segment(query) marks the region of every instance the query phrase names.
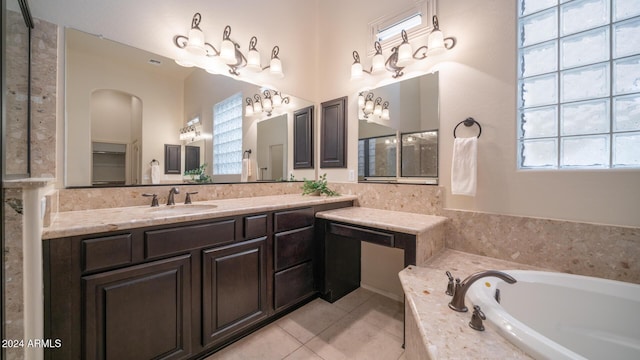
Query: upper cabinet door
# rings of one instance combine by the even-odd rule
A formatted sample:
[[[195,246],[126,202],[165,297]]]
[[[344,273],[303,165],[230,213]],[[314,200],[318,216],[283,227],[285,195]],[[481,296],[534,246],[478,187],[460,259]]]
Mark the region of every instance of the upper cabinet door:
[[[298,169],[313,168],[313,126],[314,106],[310,106],[294,112],[294,169]]]
[[[347,167],[347,149],[346,145],[347,139],[347,97],[340,98],[322,103],[321,140],[321,151],[320,168],[343,168]]]
[[[181,145],[177,145],[165,144],[165,174],[181,174]]]

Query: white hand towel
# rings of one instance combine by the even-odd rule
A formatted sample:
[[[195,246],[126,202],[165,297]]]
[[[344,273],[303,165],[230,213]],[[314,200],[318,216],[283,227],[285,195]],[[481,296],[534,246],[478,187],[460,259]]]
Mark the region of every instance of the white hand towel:
[[[159,184],[160,182],[160,176],[161,176],[160,172],[160,168],[159,164],[155,163],[154,162],[151,166],[151,183],[154,184]]]
[[[453,195],[460,195],[475,196],[477,183],[477,137],[470,138],[458,138],[454,139],[453,154],[451,173],[451,190]]]
[[[251,160],[249,159],[244,159],[243,158],[242,163],[241,182],[247,182],[249,177],[251,176]]]

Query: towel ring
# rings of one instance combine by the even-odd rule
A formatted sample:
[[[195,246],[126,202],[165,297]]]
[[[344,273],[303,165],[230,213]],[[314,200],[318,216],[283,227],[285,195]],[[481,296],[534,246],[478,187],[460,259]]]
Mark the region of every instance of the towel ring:
[[[467,127],[471,127],[475,124],[478,126],[479,130],[477,137],[478,139],[481,135],[482,129],[480,124],[476,120],[471,117],[468,117],[468,118],[458,123],[455,127],[453,131],[453,135],[455,139],[456,137],[456,131],[458,127],[462,124],[463,124]]]
[[[155,159],[153,159],[150,163],[150,165],[154,165],[155,164],[160,165],[159,161]]]
[[[250,157],[250,153],[251,155],[252,151],[253,150],[249,149],[243,152],[243,159],[249,159]]]

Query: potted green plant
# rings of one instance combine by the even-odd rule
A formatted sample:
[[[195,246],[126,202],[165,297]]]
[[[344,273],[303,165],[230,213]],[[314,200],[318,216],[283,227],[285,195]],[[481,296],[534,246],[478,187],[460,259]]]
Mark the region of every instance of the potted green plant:
[[[204,163],[197,168],[183,172],[185,176],[190,176],[191,178],[190,182],[201,183],[208,183],[212,182],[212,180],[210,176],[206,175],[205,170],[208,164]]]
[[[303,191],[302,195],[314,195],[318,196],[324,194],[328,196],[337,196],[341,194],[331,189],[327,186],[326,173],[320,176],[318,180],[308,180],[304,179],[304,182],[302,187]]]

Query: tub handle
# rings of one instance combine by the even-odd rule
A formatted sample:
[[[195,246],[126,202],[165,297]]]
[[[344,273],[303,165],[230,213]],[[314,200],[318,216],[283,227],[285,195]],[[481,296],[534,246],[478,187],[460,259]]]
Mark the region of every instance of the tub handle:
[[[483,320],[487,320],[485,315],[482,311],[479,305],[474,305],[474,309],[469,326],[473,329],[479,331],[484,331],[485,329],[483,324]]]
[[[454,278],[450,272],[446,270],[446,274],[448,278],[448,283],[446,291],[446,295],[453,296],[454,292]]]

